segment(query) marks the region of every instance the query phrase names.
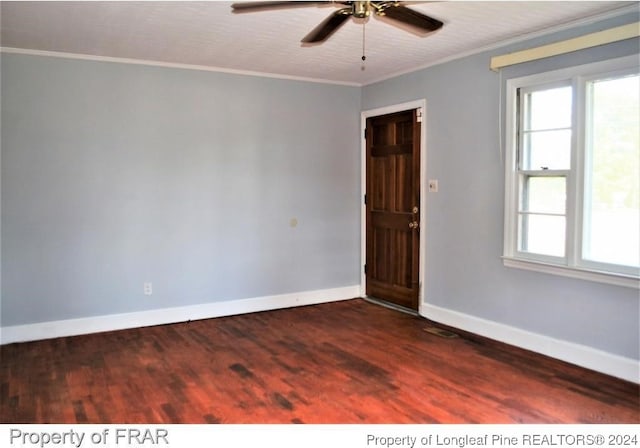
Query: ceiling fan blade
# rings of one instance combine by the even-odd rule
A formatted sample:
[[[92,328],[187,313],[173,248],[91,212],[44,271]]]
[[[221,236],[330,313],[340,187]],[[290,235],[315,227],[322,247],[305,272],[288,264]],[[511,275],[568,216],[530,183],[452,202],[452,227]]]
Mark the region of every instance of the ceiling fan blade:
[[[392,6],[385,9],[380,15],[387,17],[418,29],[425,32],[431,32],[439,29],[444,25],[441,21],[425,15],[414,10],[405,7],[401,5],[397,6]]]
[[[342,9],[337,11],[336,11],[324,20],[302,39],[302,43],[316,43],[321,42],[327,39],[343,25],[350,17],[350,9]]]
[[[245,13],[281,9],[285,9],[299,7],[304,7],[328,4],[333,3],[330,1],[251,1],[247,2],[232,3],[231,7],[233,13]]]

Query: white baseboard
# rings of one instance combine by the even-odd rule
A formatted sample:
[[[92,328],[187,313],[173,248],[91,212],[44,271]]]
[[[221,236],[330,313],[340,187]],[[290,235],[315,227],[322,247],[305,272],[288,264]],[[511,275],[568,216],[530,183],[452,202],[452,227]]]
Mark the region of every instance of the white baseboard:
[[[427,319],[525,349],[609,375],[640,384],[640,363],[636,360],[613,354],[582,345],[541,335],[517,328],[428,304],[422,304],[420,314]]]
[[[242,314],[345,300],[360,296],[360,285],[346,287],[252,298],[179,307],[91,317],[12,326],[0,328],[0,345],[12,343],[46,339],[157,325]]]
[[[4,327],[0,328],[0,345],[5,344],[141,327],[234,315],[345,300],[360,296],[360,285],[339,288],[252,298],[179,307],[91,317]],[[635,383],[640,383],[640,365],[638,361],[585,346],[553,338],[433,305],[423,304],[420,310],[422,316],[434,321],[542,354]]]

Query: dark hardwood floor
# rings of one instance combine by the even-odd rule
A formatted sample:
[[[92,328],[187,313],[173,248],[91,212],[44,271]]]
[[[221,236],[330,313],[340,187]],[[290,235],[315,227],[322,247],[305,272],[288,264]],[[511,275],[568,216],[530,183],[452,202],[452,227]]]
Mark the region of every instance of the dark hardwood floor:
[[[7,423],[455,423],[640,423],[639,386],[502,344],[470,335],[449,339],[424,331],[432,325],[426,320],[357,300],[169,325],[1,346],[0,351],[0,422]]]

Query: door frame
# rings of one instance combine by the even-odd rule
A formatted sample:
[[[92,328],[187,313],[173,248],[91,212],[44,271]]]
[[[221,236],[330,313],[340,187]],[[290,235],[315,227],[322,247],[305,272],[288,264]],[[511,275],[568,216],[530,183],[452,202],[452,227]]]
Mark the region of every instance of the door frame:
[[[361,193],[360,197],[361,205],[361,224],[360,293],[361,297],[366,297],[366,277],[364,273],[364,265],[366,261],[366,207],[364,203],[364,196],[366,192],[366,141],[365,136],[366,122],[368,118],[383,115],[415,109],[421,109],[420,150],[420,221],[419,274],[418,313],[423,316],[423,307],[426,303],[425,298],[426,258],[426,234],[424,230],[429,228],[426,226],[427,186],[426,178],[427,170],[426,124],[427,110],[426,98],[412,101],[361,111]]]

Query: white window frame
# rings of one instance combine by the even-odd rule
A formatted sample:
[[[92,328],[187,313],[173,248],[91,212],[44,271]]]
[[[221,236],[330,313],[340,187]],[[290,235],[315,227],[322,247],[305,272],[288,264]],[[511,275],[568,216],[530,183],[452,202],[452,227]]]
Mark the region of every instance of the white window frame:
[[[503,260],[505,266],[525,269],[552,274],[636,288],[640,287],[640,269],[594,262],[582,259],[583,216],[585,168],[586,83],[595,79],[639,72],[638,56],[625,57],[506,80],[506,129],[504,245]],[[518,224],[521,171],[517,165],[519,147],[517,130],[518,110],[518,90],[553,87],[563,84],[572,84],[574,91],[572,117],[571,157],[570,170],[556,170],[566,177],[566,187],[567,203],[566,210],[565,257],[558,257],[518,251]],[[549,176],[555,172],[550,169]]]

